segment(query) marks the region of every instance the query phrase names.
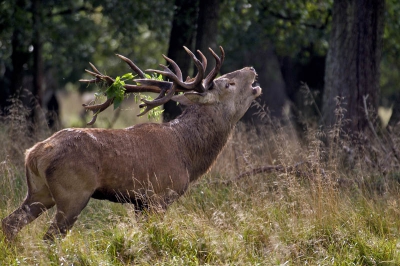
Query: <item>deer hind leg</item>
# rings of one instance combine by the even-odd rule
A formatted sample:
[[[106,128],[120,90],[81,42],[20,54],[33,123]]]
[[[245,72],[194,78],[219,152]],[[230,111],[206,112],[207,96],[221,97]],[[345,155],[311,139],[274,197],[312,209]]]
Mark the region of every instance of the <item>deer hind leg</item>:
[[[26,197],[24,201],[21,206],[8,216],[2,220],[2,228],[7,240],[12,241],[20,230],[26,225],[33,221],[39,216],[46,210],[54,206],[55,203],[47,185],[43,181],[42,183],[39,177],[30,175],[29,171],[27,171],[28,188],[28,192]],[[31,178],[32,176],[34,180]]]
[[[48,230],[44,236],[44,239],[52,241],[57,237],[65,237],[67,233],[72,227],[81,212],[86,206],[89,200],[92,193],[85,192],[79,191],[64,191],[64,193],[60,193],[56,194],[55,199],[57,209],[56,214],[53,221]]]

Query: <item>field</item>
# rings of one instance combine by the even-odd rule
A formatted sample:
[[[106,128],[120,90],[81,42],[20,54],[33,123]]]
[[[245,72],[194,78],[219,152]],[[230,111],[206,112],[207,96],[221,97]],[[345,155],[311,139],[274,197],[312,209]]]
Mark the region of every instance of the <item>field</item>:
[[[400,173],[393,155],[381,149],[380,143],[367,138],[351,144],[338,138],[340,123],[325,133],[311,127],[301,136],[295,134],[291,122],[279,125],[266,119],[264,128],[259,132],[239,125],[218,160],[209,173],[190,187],[189,191],[169,208],[165,215],[135,216],[132,205],[91,200],[67,237],[52,244],[44,242],[42,238],[54,214],[52,209],[22,230],[14,244],[7,243],[0,232],[0,265],[400,265],[400,184]],[[24,198],[26,191],[23,163],[24,150],[50,134],[46,129],[28,137],[26,126],[21,111],[16,104],[14,114],[0,124],[0,218],[4,218],[15,209]],[[136,111],[129,110],[129,115],[133,117]],[[253,173],[254,168],[261,173]]]

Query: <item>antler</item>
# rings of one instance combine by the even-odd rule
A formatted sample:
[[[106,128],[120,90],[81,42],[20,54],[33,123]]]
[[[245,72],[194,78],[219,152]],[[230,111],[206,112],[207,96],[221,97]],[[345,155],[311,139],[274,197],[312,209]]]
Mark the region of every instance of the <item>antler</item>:
[[[125,92],[126,93],[151,92],[156,93],[160,93],[169,90],[172,86],[172,82],[162,81],[147,80],[140,85],[124,84]],[[108,76],[103,74],[91,63],[89,63],[94,72],[86,69],[84,70],[96,78],[88,80],[89,79],[80,79],[79,82],[92,83],[99,83],[104,82],[107,86],[111,86],[115,80]],[[92,120],[86,124],[88,125],[93,125],[97,118],[98,113],[103,111],[113,104],[115,98],[109,98],[104,103],[93,105],[82,104],[86,110],[91,110],[94,114]],[[117,56],[127,63],[134,72],[140,77],[144,79],[145,75],[143,71],[138,67],[129,59],[121,55],[117,54]]]
[[[223,63],[225,57],[225,53],[222,47],[223,46],[219,46],[221,53],[221,59],[210,47],[209,49],[216,61],[216,64],[213,70],[209,73],[204,81],[203,85],[206,90],[208,90],[212,85],[212,83],[215,78],[218,74]]]
[[[146,70],[146,71],[160,74],[168,78],[173,81],[173,83],[180,87],[183,90],[193,90],[201,92],[205,91],[203,87],[199,85],[204,77],[205,69],[207,65],[207,61],[205,57],[199,50],[197,51],[200,55],[202,59],[201,63],[192,52],[188,48],[184,46],[184,48],[191,57],[195,64],[198,70],[198,72],[196,76],[193,80],[184,82],[183,83],[181,71],[175,62],[171,59],[163,55],[164,59],[166,59],[172,65],[174,69],[177,74],[174,74],[167,66],[160,64],[160,65],[165,71],[156,70],[150,69]]]
[[[124,84],[125,93],[150,92],[158,93],[160,94],[152,101],[141,99],[143,103],[138,106],[146,109],[137,116],[142,116],[155,107],[162,105],[169,101],[176,92],[194,91],[203,95],[211,86],[213,81],[217,75],[223,62],[225,56],[223,48],[220,45],[221,55],[221,59],[210,47],[209,49],[216,61],[216,65],[204,80],[205,71],[207,64],[207,59],[199,50],[197,51],[201,58],[201,61],[197,59],[195,55],[186,47],[183,47],[191,57],[195,64],[198,70],[196,77],[192,79],[188,79],[184,82],[182,79],[182,73],[178,65],[171,59],[164,55],[164,59],[172,66],[174,72],[164,65],[160,64],[164,71],[151,69],[145,70],[148,72],[157,73],[169,78],[172,82],[147,79],[143,71],[139,68],[129,59],[121,55],[117,54],[117,56],[127,63],[130,67],[141,79],[135,79],[136,85],[128,84]],[[90,79],[81,79],[80,82],[91,83],[96,83],[103,82],[110,86],[116,81],[114,79],[101,73],[93,64],[89,63],[93,71],[84,70],[96,78]],[[94,114],[92,120],[86,124],[91,125],[95,123],[98,114],[113,104],[115,98],[109,98],[104,103],[95,105],[82,104],[86,110],[91,110]]]

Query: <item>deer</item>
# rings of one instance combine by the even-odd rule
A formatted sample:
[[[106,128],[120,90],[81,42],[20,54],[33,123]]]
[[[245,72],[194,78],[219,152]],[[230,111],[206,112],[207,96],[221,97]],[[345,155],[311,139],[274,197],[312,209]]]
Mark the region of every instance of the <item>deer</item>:
[[[44,236],[45,240],[53,241],[66,236],[91,198],[121,203],[132,203],[136,212],[165,212],[168,206],[185,193],[191,183],[198,179],[208,171],[227,142],[236,124],[249,108],[251,104],[262,92],[261,88],[255,85],[257,74],[253,67],[248,67],[217,77],[225,57],[224,49],[220,47],[221,57],[209,48],[215,60],[215,67],[206,75],[207,60],[201,51],[197,51],[200,60],[188,48],[184,47],[197,68],[196,76],[183,81],[181,69],[173,60],[163,55],[170,66],[160,65],[162,70],[149,69],[144,71],[158,74],[167,77],[169,81],[149,79],[130,59],[117,54],[140,77],[134,80],[135,84],[124,84],[125,93],[153,92],[160,94],[152,101],[144,99],[140,107],[145,109],[139,116],[171,100],[178,102],[184,107],[182,114],[175,119],[164,123],[142,123],[124,129],[80,128],[69,128],[61,130],[27,150],[25,156],[25,168],[28,193],[21,205],[2,221],[2,229],[7,240],[13,241],[22,228],[33,221],[45,211],[56,205],[55,216]],[[108,85],[114,84],[115,79],[100,72],[93,64],[89,63],[94,71],[85,70],[95,78],[79,80],[88,84],[102,82]],[[94,123],[98,114],[113,104],[113,97],[100,104],[83,105],[86,110],[93,111],[93,119],[88,124]]]

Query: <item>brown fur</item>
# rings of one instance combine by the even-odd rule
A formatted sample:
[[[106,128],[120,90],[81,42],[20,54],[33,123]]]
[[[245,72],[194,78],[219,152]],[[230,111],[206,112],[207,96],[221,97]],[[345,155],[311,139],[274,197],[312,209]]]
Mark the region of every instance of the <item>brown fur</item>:
[[[138,211],[145,209],[164,209],[187,190],[189,183],[197,179],[209,169],[226,143],[231,131],[236,123],[248,109],[251,103],[261,92],[260,87],[252,87],[256,74],[253,68],[245,68],[217,78],[212,89],[208,91],[206,96],[201,96],[189,94],[180,96],[175,99],[188,105],[182,115],[169,123],[158,124],[148,123],[137,125],[124,129],[64,129],[27,150],[25,163],[28,191],[26,198],[20,207],[2,221],[3,232],[10,241],[27,224],[34,220],[44,211],[56,205],[57,211],[55,218],[44,238],[52,239],[57,235],[65,235],[91,197],[119,202],[132,202]]]

